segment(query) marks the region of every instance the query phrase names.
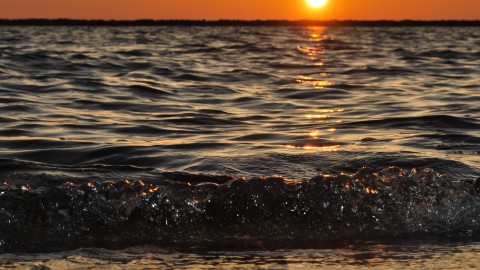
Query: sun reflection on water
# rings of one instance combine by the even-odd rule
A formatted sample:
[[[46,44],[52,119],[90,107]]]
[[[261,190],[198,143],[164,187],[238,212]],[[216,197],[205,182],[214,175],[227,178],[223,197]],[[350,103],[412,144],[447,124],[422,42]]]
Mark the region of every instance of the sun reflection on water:
[[[339,151],[342,144],[337,137],[333,136],[337,129],[334,125],[344,121],[336,117],[346,110],[342,107],[332,106],[333,107],[325,106],[327,107],[310,110],[305,110],[301,117],[309,124],[319,125],[316,128],[302,132],[302,136],[307,136],[308,140],[288,144],[287,147],[291,149],[310,150],[316,151],[331,152]],[[310,62],[318,68],[317,72],[297,75],[296,82],[306,86],[310,86],[312,91],[319,91],[335,83],[330,79],[331,73],[326,70],[328,61],[327,53],[329,49],[328,42],[334,39],[327,35],[325,27],[309,27],[305,29],[304,35],[306,40],[305,44],[296,47],[297,51],[302,54],[302,58]],[[322,95],[312,95],[312,98],[321,99]]]
[[[330,81],[326,80],[319,80],[311,78],[306,78],[308,79],[297,79],[296,82],[305,84],[309,84],[313,86],[314,88],[318,89],[322,89],[326,86],[333,85],[334,83]]]
[[[310,137],[314,139],[317,139],[319,137],[320,133],[320,131],[316,130],[317,131],[313,131],[309,133]]]
[[[319,109],[315,110],[315,112],[324,113],[331,113],[340,112],[344,112],[344,108],[330,108],[328,109]]]
[[[328,115],[315,115],[310,114],[303,116],[308,119],[325,119],[329,117]]]
[[[287,145],[287,148],[293,149],[297,149],[312,150],[326,152],[336,152],[339,150],[340,146],[341,145],[335,145],[321,146],[303,145]]]

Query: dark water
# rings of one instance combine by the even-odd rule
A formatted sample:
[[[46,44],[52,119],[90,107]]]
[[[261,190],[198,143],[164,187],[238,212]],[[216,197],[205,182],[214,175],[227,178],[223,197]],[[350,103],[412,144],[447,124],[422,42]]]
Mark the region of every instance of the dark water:
[[[6,183],[0,188],[0,252],[41,252],[93,247],[118,249],[147,244],[159,247],[193,247],[197,250],[252,250],[296,248],[281,255],[299,259],[318,249],[320,261],[329,250],[317,247],[336,241],[369,241],[426,238],[472,241],[480,239],[480,179],[480,76],[480,29],[474,27],[454,28],[424,28],[178,27],[0,27],[0,180]],[[86,249],[71,253],[51,253],[52,262],[73,256],[86,257],[85,268],[91,263]],[[428,247],[442,255],[445,249],[477,250],[477,245],[434,245]],[[269,266],[277,252],[259,254]],[[222,264],[230,262],[227,255],[218,257]],[[231,256],[250,256],[248,252]],[[169,258],[183,255],[174,252]],[[338,262],[347,265],[347,259]]]

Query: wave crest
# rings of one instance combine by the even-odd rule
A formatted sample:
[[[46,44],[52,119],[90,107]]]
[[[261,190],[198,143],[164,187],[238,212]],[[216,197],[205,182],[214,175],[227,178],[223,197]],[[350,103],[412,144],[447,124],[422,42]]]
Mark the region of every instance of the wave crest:
[[[363,168],[354,174],[321,175],[306,181],[294,181],[278,177],[237,179],[212,177],[215,181],[209,182],[209,177],[194,177],[191,183],[188,178],[178,181],[165,181],[158,185],[144,183],[140,181],[104,182],[93,182],[80,185],[69,183],[55,187],[31,189],[28,185],[12,186],[4,183],[0,190],[0,251],[45,251],[45,246],[54,249],[74,248],[81,246],[102,246],[133,245],[149,243],[184,243],[204,241],[257,240],[269,240],[280,241],[292,239],[321,241],[421,235],[464,236],[479,236],[480,206],[479,202],[480,178],[473,181],[449,179],[431,169],[404,169],[391,166],[382,170]]]

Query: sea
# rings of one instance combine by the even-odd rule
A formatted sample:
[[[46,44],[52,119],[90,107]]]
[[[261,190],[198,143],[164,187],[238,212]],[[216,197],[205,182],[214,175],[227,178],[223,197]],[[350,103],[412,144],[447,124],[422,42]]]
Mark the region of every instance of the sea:
[[[480,27],[424,27],[190,26],[0,26],[0,269],[283,269],[479,269],[480,228]]]

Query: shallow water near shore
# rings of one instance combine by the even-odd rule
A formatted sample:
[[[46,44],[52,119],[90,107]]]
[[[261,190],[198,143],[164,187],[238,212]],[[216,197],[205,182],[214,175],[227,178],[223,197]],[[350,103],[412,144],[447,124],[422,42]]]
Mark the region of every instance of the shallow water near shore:
[[[214,251],[192,252],[164,250],[149,246],[140,246],[121,251],[116,251],[101,249],[84,249],[66,252],[46,254],[0,255],[0,266],[9,269],[19,268],[28,269],[141,269],[149,268],[162,269],[294,269],[372,269],[432,269],[478,269],[477,255],[480,250],[480,245],[476,243],[433,243],[427,244],[414,242],[399,244],[386,244],[370,242],[334,248],[310,249],[287,249],[243,251]]]
[[[156,266],[161,260],[168,266],[181,267],[183,262],[203,264],[206,260],[224,268],[247,268],[254,265],[293,268],[308,266],[327,267],[334,260],[340,268],[364,261],[369,265],[380,260],[379,267],[388,268],[393,259],[401,265],[410,259],[417,267],[435,268],[430,258],[450,258],[447,253],[461,254],[452,266],[467,262],[478,249],[480,214],[480,111],[477,104],[480,99],[480,32],[478,27],[380,27],[0,27],[0,181],[5,182],[0,188],[0,252],[33,252],[29,255],[1,255],[15,267],[37,264],[35,252],[53,252],[44,263],[77,264],[68,258],[78,258],[87,268],[128,257],[119,268],[140,262]],[[368,244],[382,239],[410,239],[423,238],[423,243]],[[335,250],[323,245],[340,241],[360,241],[358,250],[342,246]],[[375,251],[385,245],[390,258]],[[131,251],[139,244],[146,257]],[[111,251],[103,248],[128,248],[121,251]],[[157,254],[151,247],[168,250]],[[196,253],[183,251],[193,245]],[[373,252],[372,259],[361,257]]]

